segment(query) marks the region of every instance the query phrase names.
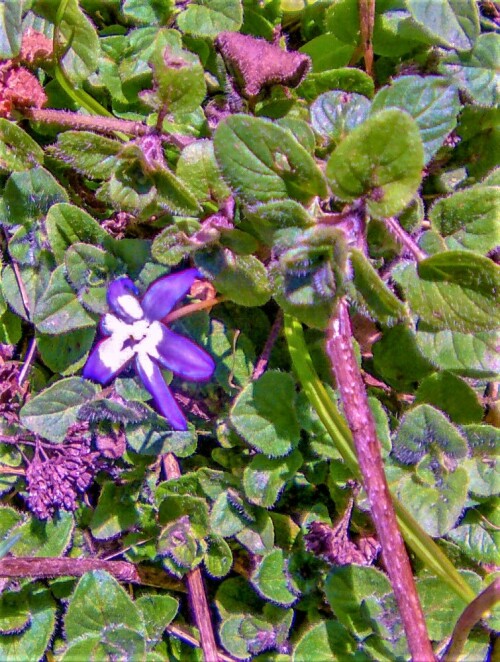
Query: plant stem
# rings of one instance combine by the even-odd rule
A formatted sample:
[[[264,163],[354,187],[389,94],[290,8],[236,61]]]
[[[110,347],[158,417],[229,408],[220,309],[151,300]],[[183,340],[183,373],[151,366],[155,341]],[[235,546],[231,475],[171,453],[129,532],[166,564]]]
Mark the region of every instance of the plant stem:
[[[442,658],[442,662],[455,662],[460,659],[460,655],[466,642],[470,632],[474,626],[500,599],[500,578],[497,578],[485,589],[468,605],[459,618],[454,628],[450,642],[446,651]]]
[[[372,41],[375,13],[375,0],[358,0],[358,6],[361,37],[361,45],[363,49],[363,53],[366,73],[371,76],[373,76],[373,46]]]
[[[204,655],[205,662],[218,662],[220,658],[217,648],[214,635],[211,618],[200,568],[198,567],[187,573],[187,583],[189,599],[193,613],[195,622],[200,634],[201,645]],[[167,480],[177,478],[181,476],[180,468],[176,458],[171,452],[163,457],[163,465]]]
[[[252,380],[257,380],[265,371],[274,345],[283,327],[283,311],[280,309],[277,314],[262,352],[255,366],[252,376]]]
[[[382,549],[382,553],[403,622],[412,659],[422,662],[432,662],[435,658],[428,636],[424,617],[418,596],[408,556],[398,527],[395,513],[384,471],[379,442],[377,438],[375,424],[369,405],[364,385],[352,344],[352,333],[346,299],[340,299],[337,309],[329,324],[326,348],[337,383],[347,420],[352,433],[357,456],[369,502],[371,513]]]
[[[417,262],[421,261],[427,257],[426,253],[420,249],[413,239],[400,225],[397,219],[388,216],[384,221],[387,228],[400,244],[401,244],[410,252],[411,252]]]
[[[167,589],[182,590],[177,580],[167,576],[163,570],[159,572],[155,569],[137,566],[131,563],[123,561],[108,561],[100,559],[84,558],[47,558],[18,557],[0,559],[0,577],[18,578],[23,577],[31,577],[39,579],[68,576],[79,577],[90,571],[104,570],[120,581],[153,586]]]
[[[53,109],[19,108],[18,110],[24,118],[43,123],[70,127],[75,129],[88,130],[106,134],[125,134],[134,136],[159,135],[163,141],[182,149],[193,141],[193,137],[173,134],[158,133],[155,127],[147,125],[141,122],[119,119],[111,116],[89,115],[84,115],[75,112]]]

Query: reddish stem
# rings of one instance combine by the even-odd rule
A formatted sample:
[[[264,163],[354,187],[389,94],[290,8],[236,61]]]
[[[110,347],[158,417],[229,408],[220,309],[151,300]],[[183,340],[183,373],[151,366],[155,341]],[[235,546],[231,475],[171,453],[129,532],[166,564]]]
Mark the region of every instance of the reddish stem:
[[[103,133],[122,133],[138,137],[147,135],[158,134],[156,128],[142,123],[110,117],[83,115],[75,112],[53,109],[19,108],[19,112],[27,119],[44,123],[71,127],[75,129],[83,129]],[[181,149],[195,140],[191,137],[173,134],[165,134],[160,134],[161,139]]]
[[[352,344],[352,333],[346,299],[340,299],[336,313],[330,320],[326,348],[341,397],[346,417],[353,436],[358,460],[369,501],[373,520],[382,549],[382,553],[403,622],[412,659],[422,662],[433,662],[435,658],[428,636],[424,617],[416,589],[410,564],[398,526],[394,509],[384,471],[379,442],[377,438],[374,420],[370,410],[363,381]]]
[[[0,559],[0,577],[19,578],[19,577],[48,578],[67,576],[79,577],[90,571],[104,570],[120,581],[152,586],[182,590],[182,585],[176,580],[166,576],[163,570],[159,572],[153,568],[142,567],[123,561],[108,561],[99,559],[83,558],[45,558],[18,557]]]
[[[275,319],[261,355],[256,364],[252,376],[252,380],[256,380],[265,372],[269,360],[272,349],[281,331],[283,324],[283,311],[280,309]]]
[[[218,662],[220,658],[215,641],[210,612],[207,600],[200,568],[196,567],[187,574],[187,585],[190,604],[192,609],[196,625],[200,634],[201,646],[204,654],[205,662]],[[176,458],[173,454],[169,453],[163,457],[163,464],[167,480],[177,478],[181,476],[180,468]]]

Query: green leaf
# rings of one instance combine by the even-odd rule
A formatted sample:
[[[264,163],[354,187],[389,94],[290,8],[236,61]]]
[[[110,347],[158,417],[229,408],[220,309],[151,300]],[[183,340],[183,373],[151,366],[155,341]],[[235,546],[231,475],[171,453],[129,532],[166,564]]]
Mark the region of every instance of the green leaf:
[[[344,67],[349,63],[355,49],[353,45],[347,44],[339,39],[332,33],[325,33],[307,42],[304,46],[300,47],[299,52],[307,54],[311,58],[312,64],[312,72],[317,73],[329,70]]]
[[[295,227],[304,229],[312,225],[312,219],[301,204],[290,199],[266,203],[257,206],[245,211],[245,221],[251,225],[251,230],[261,241],[269,246],[273,246],[275,242],[277,233],[284,229]]]
[[[494,508],[487,512],[482,512],[486,509],[482,508],[479,510],[468,510],[458,526],[448,533],[447,537],[457,545],[461,551],[474,561],[478,563],[496,563],[500,550],[500,531],[497,529],[500,522],[497,514]]]
[[[93,513],[90,523],[90,527],[93,537],[98,540],[106,540],[116,536],[131,528],[138,523],[139,517],[139,512],[137,506],[137,495],[133,493],[129,485],[122,486],[118,486],[110,482],[104,485],[100,495],[98,503]]]
[[[11,0],[2,0],[0,3],[0,58],[5,59],[9,59],[17,56],[21,47],[22,31],[22,13],[23,7],[21,3]]]
[[[22,632],[30,625],[31,617],[28,606],[27,596],[25,591],[18,591],[16,592],[5,590],[0,596],[0,636]]]
[[[263,555],[274,547],[275,540],[274,533],[274,527],[273,522],[267,512],[261,510],[256,513],[256,521],[253,523],[249,523],[235,535],[238,542],[253,554]]]
[[[179,457],[187,457],[195,452],[197,444],[197,437],[194,431],[182,432],[184,431],[172,431],[166,421],[157,416],[151,410],[154,420],[154,424],[149,423],[133,425],[127,425],[126,430],[127,444],[137,453],[144,455],[153,455],[157,456],[167,453],[172,453]]]
[[[322,197],[326,197],[326,186],[322,173],[308,152],[298,143],[289,130],[276,126],[270,121],[245,115],[234,115],[219,123],[214,138],[215,155],[221,167],[223,175],[233,188],[248,202],[264,202],[291,197],[306,202],[316,195]]]
[[[324,662],[324,660],[338,661],[355,658],[357,649],[357,643],[349,633],[338,621],[328,620],[324,620],[310,627],[301,637],[294,648],[292,656],[292,662],[303,662],[305,659],[309,662]]]
[[[67,430],[77,420],[80,407],[94,398],[98,391],[98,387],[90,382],[76,377],[69,377],[53,384],[48,388],[36,395],[20,411],[22,423],[30,430],[55,443],[60,443],[64,441]]]
[[[270,457],[280,457],[288,454],[298,443],[300,436],[300,430],[294,407],[295,395],[295,389],[293,380],[289,374],[269,371],[241,391],[234,404],[230,414],[230,420],[237,431],[251,446]]]
[[[20,557],[58,557],[63,555],[66,550],[70,547],[73,539],[74,525],[74,519],[72,514],[61,510],[55,519],[44,521],[38,520],[33,517],[28,519],[15,529],[15,532],[20,535],[20,539],[11,550],[13,556]]]
[[[61,265],[54,270],[46,289],[37,300],[33,316],[33,320],[39,332],[47,334],[59,334],[96,325],[95,320],[83,307],[78,300],[76,293],[66,280],[66,271],[65,266]]]
[[[166,44],[161,32],[149,61],[153,69],[155,84],[154,94],[159,100],[162,107],[166,107],[171,113],[189,113],[195,111],[201,104],[206,94],[206,85],[204,77],[204,71],[199,60],[198,56],[188,51]]]
[[[354,276],[353,281],[356,287],[361,294],[370,312],[381,322],[386,324],[390,324],[403,319],[407,316],[406,307],[393,293],[382,280],[362,251],[353,248],[350,252],[350,258],[354,272]]]
[[[178,15],[177,19],[177,23],[181,31],[205,37],[216,37],[220,32],[227,31],[238,31],[242,24],[243,20],[243,14],[241,0],[193,0],[185,10]]]
[[[162,525],[177,521],[186,515],[189,519],[189,524],[194,534],[198,538],[202,538],[208,533],[209,525],[209,514],[206,500],[202,498],[189,495],[167,495],[160,503],[158,514],[158,521]]]
[[[64,11],[59,24],[60,40],[64,55],[61,59],[60,64],[65,74],[74,85],[81,85],[96,70],[101,49],[99,40],[95,28],[80,8],[77,0],[67,0]],[[55,4],[47,0],[36,0],[32,4],[32,11],[55,24],[60,3]]]
[[[418,274],[414,265],[409,265],[400,271],[393,272],[393,277],[402,287],[412,311],[426,325],[425,330],[447,330],[463,333],[474,333],[496,329],[500,321],[500,308],[495,290],[498,291],[498,267],[490,260],[479,255],[463,251],[445,251],[420,262]]]
[[[38,660],[43,658],[53,634],[56,623],[56,608],[49,589],[35,582],[23,590],[27,600],[27,605],[31,618],[28,628],[19,634],[1,635],[0,640],[0,659],[14,662],[28,660]]]
[[[250,502],[263,507],[268,508],[272,507],[277,500],[286,483],[294,477],[296,472],[302,464],[303,460],[302,455],[296,450],[289,455],[283,458],[271,459],[263,455],[256,455],[245,469],[243,476],[243,483],[246,495]]]
[[[334,90],[320,95],[311,105],[310,110],[312,127],[321,135],[337,143],[342,141],[348,133],[365,121],[370,109],[370,102],[364,95]]]
[[[450,461],[454,462],[467,456],[468,448],[466,440],[462,434],[454,427],[442,413],[430,405],[425,404],[416,406],[407,413],[402,419],[393,442],[393,454],[400,461],[406,464],[415,464],[421,460],[430,453],[443,453]]]
[[[208,140],[199,140],[187,146],[182,152],[177,164],[176,174],[193,193],[198,201],[211,200],[224,201],[230,194],[230,190],[223,180],[215,158],[213,143]]]
[[[105,230],[101,228],[98,222],[80,208],[70,204],[60,203],[52,206],[47,214],[45,225],[51,247],[55,257],[58,263],[63,263],[66,251],[73,243],[82,242],[92,244],[102,244],[109,236]]]
[[[500,39],[499,34],[490,33],[479,36],[473,49],[470,53],[453,53],[442,59],[439,67],[441,72],[448,76],[454,83],[468,94],[475,103],[486,106],[493,106],[498,103],[498,91],[497,56]]]
[[[271,294],[271,290],[266,270],[261,261],[252,255],[242,256],[237,256],[228,249],[216,249],[212,251],[199,252],[196,256],[195,261],[200,270],[209,274],[213,278],[213,283],[217,290],[235,303],[244,306],[261,306],[269,300]]]
[[[297,599],[297,592],[291,584],[291,580],[287,572],[287,564],[284,558],[283,549],[275,549],[265,555],[258,563],[250,579],[252,584],[260,596],[276,604],[284,606],[291,606]]]
[[[72,374],[82,366],[84,359],[91,348],[94,340],[95,334],[94,329],[78,329],[68,333],[57,335],[53,335],[37,334],[37,346],[40,357],[44,364],[53,372],[62,374],[66,376]]]
[[[178,611],[179,605],[178,601],[171,595],[149,594],[141,596],[135,600],[135,605],[141,612],[147,631],[149,646],[160,641],[165,630],[175,617]]]
[[[145,641],[143,635],[135,630],[121,625],[111,625],[98,635],[87,635],[75,640],[65,651],[61,659],[64,662],[72,662],[85,659],[91,660],[130,659],[145,659]]]
[[[500,466],[498,466],[498,455],[497,450],[500,446],[500,430],[490,425],[469,425],[462,428],[472,452],[472,456],[466,459],[463,465],[468,472],[470,481],[469,489],[471,493],[480,497],[486,497],[497,495],[500,491]]]
[[[298,94],[303,97],[307,101],[311,101],[317,98],[320,94],[337,89],[360,94],[370,98],[374,95],[374,84],[373,79],[364,72],[355,68],[341,68],[315,74],[311,72],[297,89]]]
[[[4,314],[0,316],[0,343],[14,345],[18,343],[21,338],[22,334],[21,320],[18,316],[7,310]]]
[[[423,355],[417,345],[415,335],[407,328],[403,326],[396,326],[385,331],[381,339],[373,345],[373,353],[374,367],[384,381],[396,388],[404,390],[409,388],[427,375],[434,371],[434,367],[428,358]]]
[[[338,620],[350,631],[363,638],[377,630],[377,625],[364,604],[370,598],[380,601],[392,591],[388,578],[380,571],[375,568],[351,565],[332,569],[326,578],[325,589],[326,598]]]
[[[157,198],[156,202],[164,209],[180,214],[192,214],[197,215],[200,210],[198,202],[184,183],[170,171],[166,168],[162,168],[152,173],[152,180],[156,188]]]
[[[112,576],[101,570],[86,573],[79,581],[69,604],[64,620],[65,632],[67,640],[70,644],[81,637],[86,637],[90,635],[103,636],[109,628],[118,626],[128,628],[137,634],[144,636],[145,628],[141,613],[126,592]]]
[[[452,472],[447,472],[441,468],[436,471],[426,457],[419,468],[419,474],[405,475],[393,490],[395,495],[430,536],[440,537],[451,531],[461,514],[466,502],[468,486],[468,477],[467,472],[463,467],[459,467]]]
[[[59,202],[66,202],[68,197],[66,192],[49,172],[39,165],[29,170],[12,174],[7,181],[4,192],[4,199],[6,215],[1,222],[11,225],[24,225],[29,227],[44,216],[52,205]]]
[[[407,0],[406,5],[415,21],[440,44],[459,51],[469,51],[473,46],[480,32],[478,7],[474,0],[444,0],[437,2],[430,0]]]
[[[233,561],[233,556],[230,548],[222,536],[218,535],[211,535],[208,540],[208,550],[204,557],[204,564],[208,574],[212,577],[221,578],[227,575],[231,568]]]
[[[66,252],[65,259],[66,275],[69,282],[76,292],[79,301],[88,311],[102,315],[108,312],[109,307],[107,303],[107,288],[110,281],[124,271],[124,265],[115,257],[108,252],[98,247],[82,243],[75,243],[70,246]]]
[[[4,118],[0,118],[0,169],[8,173],[15,171],[23,171],[28,170],[42,163],[44,158],[44,154],[42,148],[24,131],[20,127]],[[0,29],[0,49],[1,47],[1,27]],[[0,3],[0,13],[2,10],[2,6]]]
[[[120,142],[87,131],[67,131],[59,134],[56,143],[48,148],[49,154],[65,163],[80,173],[93,179],[109,179],[117,165],[117,157],[123,146]]]
[[[173,10],[173,4],[172,0],[142,0],[125,0],[122,4],[121,11],[127,22],[131,22],[137,25],[143,25],[147,26],[156,25],[165,25]]]
[[[500,206],[500,188],[492,186],[480,186],[463,191],[460,191],[448,197],[438,200],[431,208],[428,215],[432,228],[445,238],[445,243],[450,250],[469,250],[486,254],[500,243],[500,230],[498,224],[498,210]]]
[[[424,154],[418,127],[412,118],[404,112],[388,108],[367,120],[348,134],[329,159],[326,171],[333,193],[342,200],[352,201],[367,195],[367,208],[370,214],[376,217],[390,216],[403,210],[411,200],[420,185]]]
[[[448,414],[452,421],[459,424],[478,423],[483,419],[483,409],[474,390],[464,381],[448,372],[440,372],[429,376],[424,379],[417,390],[415,396],[415,404],[427,403],[432,405]]]
[[[210,525],[213,533],[225,537],[231,537],[244,529],[248,522],[230,505],[227,492],[222,492],[212,505],[210,516]]]
[[[427,577],[417,581],[417,588],[426,620],[429,636],[432,640],[436,641],[444,639],[450,636],[456,623],[464,608],[463,601],[455,594],[439,578]]]
[[[440,76],[403,76],[378,92],[373,100],[370,112],[374,114],[388,108],[398,108],[410,114],[414,119],[418,126],[424,149],[425,165],[429,162],[444,142],[449,133],[455,128],[460,107],[457,89]]]

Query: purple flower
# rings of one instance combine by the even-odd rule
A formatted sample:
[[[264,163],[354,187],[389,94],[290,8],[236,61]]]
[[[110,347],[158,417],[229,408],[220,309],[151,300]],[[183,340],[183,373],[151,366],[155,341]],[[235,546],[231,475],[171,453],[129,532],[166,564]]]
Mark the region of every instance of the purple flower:
[[[165,368],[185,379],[195,381],[205,381],[211,378],[215,368],[214,360],[202,349],[186,338],[175,333],[160,322],[189,291],[195,279],[202,277],[196,269],[189,269],[160,278],[152,283],[142,298],[138,298],[139,291],[129,277],[122,277],[110,283],[107,293],[108,305],[114,314],[107,314],[101,319],[100,330],[106,338],[97,343],[88,358],[83,370],[83,376],[103,384],[108,383],[134,359],[136,369],[145,387],[151,395],[158,409],[175,430],[187,430],[187,422],[162,376],[161,368]]]

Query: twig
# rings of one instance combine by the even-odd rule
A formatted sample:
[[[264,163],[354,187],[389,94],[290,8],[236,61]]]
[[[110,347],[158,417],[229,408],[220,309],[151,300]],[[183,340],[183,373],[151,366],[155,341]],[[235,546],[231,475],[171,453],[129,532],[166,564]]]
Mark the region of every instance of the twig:
[[[497,578],[472,601],[464,610],[458,620],[453,631],[449,645],[442,658],[442,662],[456,662],[459,658],[471,630],[474,626],[496,603],[500,601],[500,578]]]
[[[377,438],[374,420],[369,407],[365,388],[352,345],[352,333],[346,299],[342,299],[338,304],[336,313],[329,322],[326,348],[340,393],[346,417],[352,433],[365,488],[369,499],[371,512],[381,546],[383,556],[402,619],[412,659],[422,662],[430,662],[436,660],[428,636],[424,617],[416,589],[410,564],[398,526],[382,462],[380,444]]]
[[[407,250],[411,252],[417,261],[421,261],[427,257],[426,253],[420,249],[411,236],[407,233],[404,230],[400,225],[397,219],[392,217],[388,217],[383,220],[389,231]]]
[[[277,314],[262,352],[254,368],[252,379],[257,380],[264,372],[267,366],[274,345],[283,327],[283,312],[281,308]]]
[[[363,53],[366,73],[371,76],[373,76],[373,46],[372,42],[375,14],[375,0],[358,0],[358,4],[361,36],[361,45],[363,49]]]
[[[147,135],[158,134],[156,127],[149,126],[140,122],[120,119],[112,117],[83,115],[75,112],[52,109],[18,108],[24,118],[43,123],[71,127],[77,129],[84,129],[107,134],[121,133],[138,137]],[[193,137],[174,134],[160,133],[161,139],[181,149],[194,141]]]
[[[155,568],[141,567],[125,561],[107,561],[99,559],[71,558],[35,558],[18,557],[0,559],[0,577],[17,578],[21,577],[48,578],[67,576],[79,577],[90,571],[104,570],[120,581],[171,589],[182,590],[182,586],[177,580],[167,576],[164,571],[159,571]]]
[[[201,646],[203,651],[205,662],[218,662],[220,658],[217,648],[214,635],[211,618],[200,569],[198,567],[187,573],[187,583],[189,599],[193,613],[195,622],[200,634]],[[181,473],[179,465],[174,455],[170,453],[164,456],[163,461],[163,465],[167,480],[180,477]]]

